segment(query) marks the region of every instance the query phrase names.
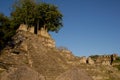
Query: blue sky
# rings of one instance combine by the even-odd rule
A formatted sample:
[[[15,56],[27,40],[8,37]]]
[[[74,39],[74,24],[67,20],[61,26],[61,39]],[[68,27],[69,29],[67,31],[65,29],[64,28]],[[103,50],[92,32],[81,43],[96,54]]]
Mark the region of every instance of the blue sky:
[[[55,39],[57,47],[58,46],[62,46],[66,47],[73,52],[74,55],[79,56],[87,56],[97,54],[107,54],[118,53],[120,56],[120,0],[43,0],[45,1],[57,5],[64,16],[63,19],[63,23],[64,25],[62,29],[57,34],[55,33],[51,33],[52,37]],[[9,15],[11,6],[14,1],[15,0],[0,0],[0,12],[2,12],[6,15]]]

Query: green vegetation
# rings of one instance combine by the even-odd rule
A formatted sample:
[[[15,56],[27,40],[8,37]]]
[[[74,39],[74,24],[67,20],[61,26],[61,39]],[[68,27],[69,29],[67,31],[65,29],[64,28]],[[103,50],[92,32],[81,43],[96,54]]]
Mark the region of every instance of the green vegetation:
[[[58,9],[58,7],[52,4],[46,3],[40,2],[42,3],[38,3],[33,0],[17,0],[13,5],[12,11],[11,12],[11,16],[9,18],[5,16],[3,15],[5,14],[0,13],[0,52],[5,46],[6,44],[7,46],[8,41],[10,41],[12,36],[14,35],[16,30],[19,26],[20,24],[24,24],[28,25],[28,27],[34,26],[36,30],[35,34],[36,32],[37,34],[37,30],[43,28],[48,32],[50,31],[54,32],[58,32],[62,26],[62,17],[63,17],[61,13]]]
[[[116,64],[112,67],[116,67],[119,71],[120,69],[120,57],[117,57],[116,60],[115,60],[112,62]]]
[[[120,63],[120,57],[117,57],[116,60],[112,61],[115,63]]]
[[[59,10],[58,12],[58,8],[55,6],[51,4],[41,3],[42,4],[38,4],[37,7],[37,12],[38,10],[37,16],[40,16],[38,17],[37,18],[38,21],[36,22],[39,22],[41,26],[39,27],[42,27],[46,29],[48,31],[53,31],[58,32],[59,30],[62,26],[62,15]]]
[[[51,4],[46,3],[42,3],[42,2],[38,4],[36,3],[32,0],[19,0],[14,4],[12,13],[11,14],[13,21],[14,21],[18,24],[25,24],[29,26],[29,27],[32,26],[38,27],[34,29],[38,29],[45,28],[46,30],[47,31],[53,31],[58,32],[59,30],[62,26],[62,15],[56,6]]]
[[[91,55],[90,57],[94,59],[95,58],[99,57],[99,55]]]
[[[3,15],[5,14],[0,13],[0,51],[3,47],[4,48],[8,41],[10,41],[12,36],[15,34],[15,30],[13,26],[11,26],[12,24],[9,18],[5,16]]]
[[[16,23],[20,25],[21,24],[25,24],[29,26],[33,25],[33,24],[35,20],[35,12],[34,7],[35,9],[35,3],[31,0],[19,0],[13,4],[13,8],[11,13],[11,17],[14,23]]]

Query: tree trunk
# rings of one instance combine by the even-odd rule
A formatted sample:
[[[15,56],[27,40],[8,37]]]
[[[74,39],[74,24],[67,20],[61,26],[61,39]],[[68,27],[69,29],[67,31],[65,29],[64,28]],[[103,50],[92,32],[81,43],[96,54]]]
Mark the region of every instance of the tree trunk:
[[[36,30],[38,34],[39,26],[39,20],[38,18],[37,25],[37,30]]]
[[[47,29],[45,25],[43,27],[46,32],[47,32]]]

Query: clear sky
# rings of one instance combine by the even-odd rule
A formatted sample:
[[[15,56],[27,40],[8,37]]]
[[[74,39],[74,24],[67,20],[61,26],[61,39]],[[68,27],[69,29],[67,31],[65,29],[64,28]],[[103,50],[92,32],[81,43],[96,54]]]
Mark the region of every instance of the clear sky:
[[[97,54],[107,54],[118,53],[120,56],[120,0],[44,0],[44,1],[52,3],[58,6],[60,10],[64,16],[63,19],[63,23],[64,25],[62,29],[57,34],[55,33],[51,33],[52,37],[55,39],[57,47],[58,46],[62,46],[66,47],[73,52],[74,55],[79,56],[87,56]],[[14,0],[0,0],[0,12],[2,12],[6,15],[8,16],[10,12],[10,8]]]

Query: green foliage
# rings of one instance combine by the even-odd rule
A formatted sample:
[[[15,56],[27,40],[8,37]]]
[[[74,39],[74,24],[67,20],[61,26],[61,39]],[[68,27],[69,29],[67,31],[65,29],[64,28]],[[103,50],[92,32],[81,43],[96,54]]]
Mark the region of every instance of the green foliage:
[[[115,65],[112,67],[116,67],[119,71],[120,69],[120,65]]]
[[[15,34],[15,30],[14,29],[11,25],[11,22],[9,18],[5,16],[3,15],[5,14],[0,13],[0,51],[4,46],[5,48],[5,46],[10,39],[11,41],[11,37]]]
[[[37,25],[37,29],[45,28],[47,32],[48,31],[58,32],[62,26],[62,17],[63,17],[62,15],[56,6],[51,4],[43,3],[36,4],[38,3],[36,3],[32,0],[19,0],[14,4],[12,13],[11,14],[14,24],[15,23],[20,25],[21,24],[27,24],[29,26],[34,26],[36,27]]]
[[[120,63],[120,57],[117,57],[116,60],[112,61],[115,63]]]
[[[46,29],[48,30],[46,31],[53,31],[58,32],[59,30],[62,26],[62,15],[58,9],[55,5],[44,3],[40,3],[42,4],[38,4],[37,7],[38,14],[39,18],[38,18],[40,22],[40,23],[42,26],[43,27]]]
[[[93,59],[95,59],[99,57],[99,55],[91,55],[90,57]]]
[[[20,25],[21,24],[25,24],[29,26],[33,25],[33,24],[35,20],[35,16],[34,18],[35,14],[35,10],[34,12],[35,6],[35,2],[32,0],[18,0],[18,2],[16,2],[13,6],[13,10],[11,14],[13,20],[15,24],[16,23]]]

